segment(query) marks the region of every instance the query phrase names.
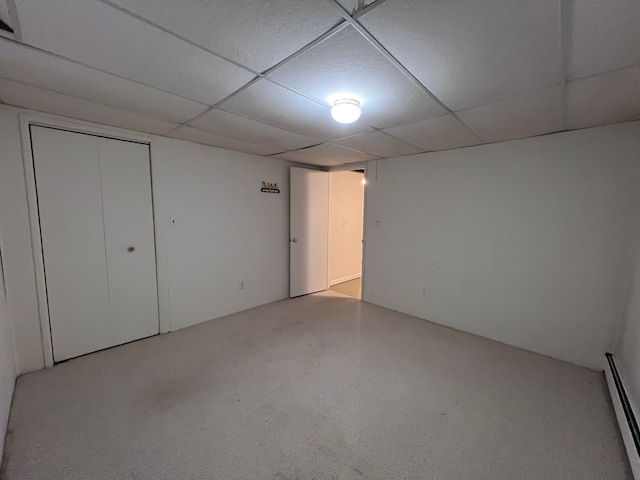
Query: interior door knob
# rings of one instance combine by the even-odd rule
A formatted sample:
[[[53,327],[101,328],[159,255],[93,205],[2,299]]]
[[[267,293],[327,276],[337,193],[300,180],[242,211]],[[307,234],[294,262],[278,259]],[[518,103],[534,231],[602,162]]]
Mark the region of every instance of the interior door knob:
[[[294,237],[292,240],[293,243],[297,243],[298,239],[297,241],[297,238]]]
[[[127,248],[127,252],[131,253],[135,251],[135,247],[131,246]]]

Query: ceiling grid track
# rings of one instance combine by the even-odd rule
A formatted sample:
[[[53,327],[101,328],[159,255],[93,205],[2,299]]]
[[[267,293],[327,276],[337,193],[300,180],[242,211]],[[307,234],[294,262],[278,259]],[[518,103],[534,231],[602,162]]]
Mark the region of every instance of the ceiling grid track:
[[[332,28],[292,54],[275,65],[264,71],[261,75],[265,77],[269,75],[279,68],[287,64],[313,48],[328,39],[348,26],[348,22],[342,21]]]
[[[205,52],[232,64],[255,75],[253,79],[221,100],[210,106],[202,112],[185,122],[181,123],[175,128],[164,134],[167,135],[186,125],[200,117],[213,109],[218,107],[256,83],[259,79],[264,79],[269,81],[306,98],[326,108],[326,106],[292,89],[267,78],[266,74],[289,62],[316,45],[324,41],[347,26],[346,22],[342,22],[334,27],[330,30],[263,73],[250,68],[240,63],[219,54],[193,41],[139,15],[109,0],[97,0],[97,1],[117,10],[182,41]],[[220,109],[229,113],[234,113],[221,108]],[[260,121],[249,117],[245,117],[255,121]],[[151,88],[157,88],[150,85],[145,85]],[[276,127],[285,130],[287,130],[281,127]]]
[[[607,70],[603,72],[592,73],[587,75],[579,76],[566,81],[567,83],[599,76],[605,74],[620,72],[626,70],[640,67],[640,62],[635,62],[637,63],[633,63],[619,67]]]
[[[329,38],[336,33],[348,26],[347,22],[341,22],[324,34],[317,38],[274,66],[269,68],[264,72],[259,72],[238,62],[223,56],[191,40],[168,29],[139,15],[108,0],[97,0],[97,1],[117,10],[188,44],[251,73],[256,77],[239,89],[233,92],[223,99],[211,106],[215,107],[230,99],[258,80],[262,78],[269,81],[318,104],[327,108],[327,106],[271,79],[266,77],[276,69],[288,63],[303,53]]]
[[[601,32],[593,28],[602,15],[601,8],[569,0],[547,0],[544,11],[532,10],[527,17],[515,7],[504,13],[515,17],[515,25],[502,31],[492,13],[476,10],[479,20],[445,4],[437,12],[412,0],[382,6],[387,0],[327,0],[305,8],[282,1],[262,5],[264,17],[242,6],[184,12],[184,8],[167,4],[167,8],[119,0],[91,0],[97,10],[84,10],[101,29],[101,14],[114,25],[123,24],[125,38],[133,42],[145,33],[165,46],[149,50],[157,64],[170,63],[149,73],[139,66],[141,52],[122,55],[123,69],[101,58],[99,40],[78,51],[63,38],[56,49],[56,35],[45,35],[52,22],[26,0],[6,0],[8,17],[15,34],[0,36],[4,50],[16,69],[0,74],[9,104],[37,109],[51,98],[50,112],[81,112],[104,106],[114,108],[85,116],[117,125],[116,110],[134,126],[155,120],[164,123],[146,125],[161,136],[187,137],[208,145],[225,144],[225,137],[240,150],[253,148],[267,158],[290,152],[325,152],[338,162],[354,157],[353,152],[377,158],[452,149],[501,141],[501,135],[524,138],[598,125],[609,111],[617,109],[618,119],[625,119],[625,109],[606,99],[605,93],[622,104],[624,93],[616,93],[616,83],[633,88],[640,59],[630,46],[621,43],[625,36],[632,39],[634,19],[640,18],[640,10],[615,10]],[[377,88],[394,87],[394,81],[408,90],[394,89],[381,95],[381,104],[367,110],[354,129],[334,129],[327,118],[332,106],[327,96],[336,81],[344,88],[362,83],[363,95],[378,73],[375,64],[389,73],[389,83],[378,80],[369,97],[378,99]],[[448,42],[446,48],[438,45],[439,14],[450,15],[460,25],[471,25],[466,41],[478,40],[478,51],[495,52],[497,57],[478,67],[479,57],[465,57],[465,43]],[[190,64],[177,58],[178,72],[171,72],[172,49],[196,60],[194,82],[182,84]],[[590,96],[603,104],[599,111],[587,112],[593,117],[578,121],[576,103],[584,103]],[[544,44],[533,46],[520,38],[535,27],[544,32]],[[428,59],[442,60],[439,55],[454,55],[444,72],[431,72]],[[48,81],[43,68],[50,64],[70,84]],[[478,30],[489,17],[499,32],[487,36]],[[73,71],[95,83],[96,92],[74,81]],[[605,26],[620,28],[621,41],[604,34]],[[376,60],[369,69],[357,67],[362,56]],[[194,30],[174,21],[171,15],[194,22]],[[459,105],[455,95],[466,89],[471,96]],[[522,80],[525,93],[507,84],[511,80]],[[62,5],[48,10],[54,18],[65,13]],[[283,20],[287,15],[296,20],[290,33]],[[519,40],[513,46],[499,40],[498,35]],[[589,60],[598,53],[608,69]],[[466,72],[465,78],[447,79],[446,74]],[[245,16],[258,23],[234,24]],[[615,72],[610,78],[579,81]],[[66,101],[71,105],[66,111],[56,103]],[[417,57],[404,49],[409,44],[416,50]],[[400,98],[412,108],[389,101]],[[125,101],[139,91],[140,100]],[[433,47],[425,40],[432,35],[435,26]],[[513,59],[517,53],[517,64],[500,65]],[[73,22],[67,22],[66,27],[74,33]],[[226,46],[226,41],[245,42]],[[68,0],[68,7],[81,6]],[[457,31],[447,32],[458,40]],[[94,52],[90,57],[76,52]],[[414,27],[403,33],[403,25]],[[504,86],[501,92],[486,93]],[[320,79],[313,79],[315,68]],[[322,59],[329,61],[323,70]]]
[[[271,82],[324,108],[329,111],[329,106],[276,81],[268,76],[274,72],[328,39],[348,26],[354,26],[359,33],[363,34],[360,29],[364,30],[356,20],[386,1],[378,0],[350,16],[339,4],[334,4],[343,17],[343,21],[275,65],[262,72],[254,70],[240,63],[227,58],[190,40],[115,3],[110,0],[96,0],[101,3],[117,10],[188,44],[253,74],[254,78],[213,105],[204,103],[198,100],[142,82],[137,81],[42,49],[8,39],[7,40],[78,65],[150,88],[198,103],[206,107],[202,112],[161,135],[166,136],[184,126],[189,126],[190,123],[216,108],[223,111],[244,117],[257,122],[272,126],[291,133],[300,133],[225,109],[223,104],[244,91],[262,79]],[[387,58],[392,57],[392,63],[415,84],[447,112],[455,115],[398,62],[373,37],[367,38],[368,32],[364,36],[379,51]],[[326,143],[347,149],[363,153],[368,153],[333,143],[337,138],[299,149],[287,150],[272,155],[288,152],[303,150]],[[374,132],[381,132],[388,136],[423,151],[422,148],[405,140],[400,139],[376,127],[366,124]],[[45,89],[57,93],[68,94],[49,89]],[[74,97],[83,100],[88,100],[82,97]],[[242,140],[235,137],[228,137],[233,139]],[[475,132],[469,130],[476,136]],[[332,0],[327,0],[332,4]],[[250,142],[262,145],[256,142]]]
[[[258,72],[233,60],[223,56],[211,50],[206,48],[199,44],[162,26],[143,17],[135,13],[108,0],[97,0],[97,1],[128,15],[142,22],[176,38],[190,45],[208,53],[216,57],[232,64],[237,67],[247,71],[257,76],[261,76],[262,75]]]
[[[33,85],[28,83],[20,82],[35,88],[67,97],[72,98],[86,102],[92,103],[96,105],[104,106],[113,108],[117,108],[118,110],[136,115],[141,115],[140,113],[127,110],[121,107],[112,107],[105,103],[96,102],[96,101],[82,97],[68,93],[63,92],[50,88],[46,88],[41,86]],[[0,75],[0,80],[15,81],[5,77]],[[162,136],[167,134],[171,132],[176,129],[171,129],[170,131],[163,134],[157,134]],[[178,123],[176,122],[172,122],[169,120],[161,120],[170,123]],[[155,88],[153,87],[147,86],[150,88]],[[170,92],[163,92],[166,93],[172,93]]]
[[[342,21],[337,25],[292,54],[275,65],[260,73],[256,72],[256,77],[240,88],[196,116],[181,124],[176,128],[165,134],[166,135],[190,123],[216,108],[220,110],[247,118],[267,125],[271,125],[254,118],[231,111],[224,108],[223,104],[256,83],[261,78],[288,90],[295,94],[307,99],[328,110],[331,108],[325,104],[303,94],[270,78],[269,75],[302,55],[344,29],[349,26],[349,21]],[[328,141],[325,141],[320,143],[298,149],[288,150],[267,156],[277,155],[281,153],[298,151],[307,149],[327,143],[351,150],[360,152],[360,150],[351,149]],[[374,8],[381,4],[386,0],[379,0],[369,5],[364,9],[354,14],[352,18],[357,18],[369,12]],[[422,150],[422,148],[404,140],[395,137],[379,128],[366,124],[375,132],[381,132],[390,137],[407,144],[417,149]],[[108,0],[98,0],[111,6],[112,2]],[[277,128],[294,133],[298,133],[279,126]],[[170,34],[172,33],[161,27],[157,27]],[[125,13],[130,13],[125,9],[119,9]],[[151,26],[157,26],[147,21]],[[133,14],[135,18],[139,18],[137,15]],[[182,39],[182,37],[176,37]]]
[[[267,77],[281,67],[292,61],[350,25],[349,21],[346,19],[333,28],[277,64],[261,73],[265,79],[275,84],[307,99],[329,110],[330,107],[291,88]],[[350,18],[357,19],[384,3],[387,0],[376,0],[363,9],[349,16]],[[351,150],[360,152],[362,151],[343,146],[332,142],[339,139],[335,139],[332,141],[327,141],[298,149],[289,150],[280,153],[296,152],[319,146],[326,143]],[[407,144],[419,150],[423,150],[422,148],[407,141],[395,137],[379,128],[366,124],[374,131],[368,133],[380,132],[394,139]],[[220,105],[245,89],[244,88],[233,93],[228,97],[219,102],[216,106]],[[221,110],[238,115],[237,113],[220,108]],[[260,121],[248,116],[240,115],[255,121]],[[270,156],[279,155],[279,153],[268,155]],[[361,152],[369,155],[372,155],[366,152]],[[202,115],[207,112],[204,112],[198,116]]]
[[[449,108],[441,101],[424,85],[400,62],[372,35],[368,31],[364,26],[351,16],[337,0],[325,0],[330,4],[336,8],[347,22],[355,29],[389,61],[404,75],[443,109],[446,113],[450,114],[462,125],[479,140],[484,143],[483,139],[467,125]],[[377,5],[376,2],[369,6]]]
[[[187,125],[197,119],[216,108],[226,112],[231,113],[268,125],[270,125],[261,121],[248,116],[229,111],[221,107],[224,103],[230,100],[256,83],[262,78],[284,88],[326,108],[326,106],[287,87],[266,77],[271,73],[281,66],[285,65],[309,50],[334,35],[348,26],[347,22],[342,22],[289,56],[280,62],[261,73],[256,73],[256,77],[244,85],[194,117],[182,123],[177,127],[166,134],[173,132],[183,126]],[[297,133],[280,127],[276,127],[293,133]],[[107,0],[99,0],[107,2]]]
[[[306,99],[330,111],[329,106],[297,91],[270,78],[269,75],[289,63],[350,25],[350,21],[346,19],[275,65],[262,72],[259,72],[218,54],[174,32],[108,0],[97,0],[100,2],[164,32],[174,37],[245,70],[255,75],[253,79],[221,100],[210,106],[191,119],[181,123],[175,128],[163,135],[168,135],[184,126],[189,126],[190,123],[216,108],[229,113],[240,115],[224,108],[223,104],[250,87],[261,79],[266,80]],[[359,18],[382,4],[386,0],[377,0],[351,16],[343,10],[350,20]],[[367,124],[375,132],[381,132],[397,140],[405,143],[422,151],[422,148],[389,134],[381,129]],[[319,144],[292,150],[285,150],[285,152],[297,151],[328,143],[343,148],[349,148],[325,140]],[[269,124],[245,115],[240,116],[269,125]],[[427,90],[428,95],[441,105],[440,101]],[[412,75],[413,80],[421,89],[426,90]],[[297,133],[280,126],[275,126],[282,130]],[[157,88],[150,85],[145,85],[152,88]],[[359,152],[360,150],[349,149]]]
[[[23,48],[27,48],[44,54],[56,58],[102,73],[142,86],[149,88],[187,100],[206,106],[208,105],[199,100],[152,85],[142,82],[96,67],[43,49],[35,46],[12,39],[4,37],[0,37],[0,41],[6,41],[14,43]],[[54,91],[49,89],[47,90]]]
[[[205,109],[204,111],[182,123],[174,129],[164,134],[167,135],[172,132],[183,126],[187,125],[197,119],[214,109],[219,105],[245,90],[256,83],[261,77],[254,77],[253,79],[238,89],[214,104]]]

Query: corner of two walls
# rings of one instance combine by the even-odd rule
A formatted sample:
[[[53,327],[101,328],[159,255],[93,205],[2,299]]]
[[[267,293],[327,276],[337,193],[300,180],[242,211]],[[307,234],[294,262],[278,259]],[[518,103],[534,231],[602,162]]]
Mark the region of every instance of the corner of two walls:
[[[634,253],[633,258],[630,262],[632,269],[629,276],[629,280],[625,298],[623,314],[616,330],[611,350],[615,354],[616,364],[625,387],[626,393],[636,417],[640,414],[640,365],[640,206],[636,211],[636,220],[635,225],[636,229],[634,241]]]
[[[2,264],[2,244],[0,241],[0,462],[1,464],[5,437],[13,394],[15,383],[16,374],[14,360],[14,347],[12,329],[10,324],[9,315],[6,298],[6,292]],[[2,233],[0,229],[0,239]]]
[[[4,232],[5,224],[0,222],[0,464],[4,449],[5,436],[15,384],[16,374],[14,336],[10,318],[5,279],[6,263],[6,249]],[[7,199],[2,192],[6,192],[4,183],[0,179],[0,220],[7,206]],[[0,162],[11,149],[0,135]],[[4,127],[9,127],[6,123],[2,110],[0,110],[0,131],[4,131]],[[0,172],[3,167],[0,163]],[[1,179],[4,175],[0,174]]]
[[[365,301],[590,368],[603,370],[605,352],[610,348],[615,328],[622,314],[633,248],[634,224],[640,181],[640,121],[493,144],[370,162],[368,173],[364,278]]]
[[[40,369],[44,367],[38,305],[31,240],[29,215],[23,161],[19,117],[25,110],[0,104],[0,223],[2,238],[4,277],[6,288],[7,309],[11,319],[11,325],[15,342],[15,369],[18,374]]]

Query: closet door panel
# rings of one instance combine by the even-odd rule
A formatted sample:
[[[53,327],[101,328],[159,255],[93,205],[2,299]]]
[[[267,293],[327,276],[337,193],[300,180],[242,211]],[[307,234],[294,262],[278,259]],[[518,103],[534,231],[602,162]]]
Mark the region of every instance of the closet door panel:
[[[119,344],[159,333],[152,196],[151,187],[149,145],[103,138],[98,138],[98,147],[101,178],[109,286],[114,343]]]
[[[55,361],[59,361],[111,346],[113,342],[110,315],[109,293],[105,249],[105,234],[102,211],[101,187],[97,137],[41,127],[31,126],[32,142],[48,302],[54,357]]]

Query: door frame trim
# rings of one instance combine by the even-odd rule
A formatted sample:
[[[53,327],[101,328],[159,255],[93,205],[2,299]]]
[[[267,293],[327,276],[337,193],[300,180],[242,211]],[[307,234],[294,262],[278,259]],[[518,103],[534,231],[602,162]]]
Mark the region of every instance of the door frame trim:
[[[159,326],[159,334],[171,331],[171,324],[168,285],[168,264],[166,242],[163,232],[158,227],[158,215],[156,201],[156,186],[158,182],[154,182],[153,155],[153,144],[154,136],[95,124],[46,114],[20,113],[19,118],[23,163],[29,218],[31,244],[34,266],[34,275],[36,287],[43,359],[46,368],[52,367],[54,362],[43,253],[34,164],[30,127],[37,126],[62,130],[75,133],[93,135],[118,140],[145,144],[149,146],[149,154],[154,234]]]

